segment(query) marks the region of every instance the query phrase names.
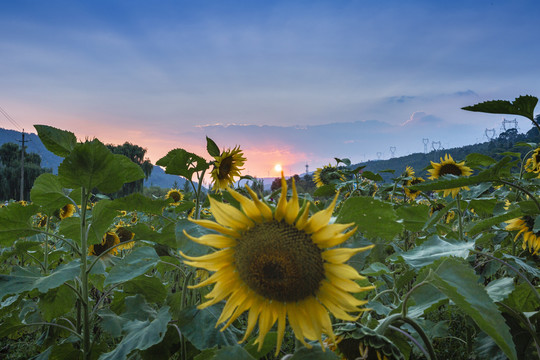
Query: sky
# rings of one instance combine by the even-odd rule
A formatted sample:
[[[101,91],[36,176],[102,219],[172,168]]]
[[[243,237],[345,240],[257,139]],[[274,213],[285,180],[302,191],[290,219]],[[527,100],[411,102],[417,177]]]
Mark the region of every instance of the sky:
[[[122,144],[126,141],[145,147],[152,163],[178,147],[210,159],[206,151],[206,135],[213,139],[222,150],[240,145],[247,159],[244,173],[261,177],[278,175],[273,166],[280,162],[286,174],[300,174],[334,162],[334,157],[351,159],[352,163],[395,157],[437,148],[448,148],[486,141],[488,135],[501,133],[503,119],[517,119],[520,133],[531,129],[530,121],[520,117],[466,112],[461,107],[493,99],[512,100],[521,95],[540,96],[539,0],[444,1],[418,0],[239,1],[183,1],[101,0],[85,1],[63,0],[33,1],[3,1],[0,15],[0,106],[16,124],[0,113],[0,127],[34,133],[33,124],[44,124],[74,132],[79,139],[97,138],[106,143]]]

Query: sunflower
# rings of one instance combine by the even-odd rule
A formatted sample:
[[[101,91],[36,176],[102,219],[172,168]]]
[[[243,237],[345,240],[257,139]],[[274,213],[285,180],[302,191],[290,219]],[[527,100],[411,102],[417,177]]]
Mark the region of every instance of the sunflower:
[[[117,225],[114,231],[115,233],[118,237],[119,238],[119,242],[121,245],[116,248],[119,250],[129,249],[133,248],[134,244],[133,239],[135,235],[135,233],[128,229],[128,227],[120,225]]]
[[[335,167],[330,164],[325,166],[322,168],[317,168],[313,175],[313,180],[317,187],[321,187],[325,185],[329,185],[335,181],[344,181],[346,180],[342,173]]]
[[[422,192],[419,190],[413,190],[409,189],[409,186],[415,185],[425,181],[423,178],[419,177],[411,176],[411,180],[407,180],[405,184],[405,189],[404,189],[406,196],[412,200],[416,200],[414,199]]]
[[[229,188],[228,193],[241,204],[241,210],[210,198],[211,211],[216,221],[190,219],[196,224],[218,232],[195,238],[184,232],[192,241],[219,249],[215,252],[199,257],[192,257],[181,253],[187,265],[215,272],[210,277],[192,288],[214,284],[213,290],[206,296],[209,300],[198,306],[202,309],[226,299],[225,306],[216,325],[226,322],[224,330],[245,311],[249,311],[247,327],[242,343],[251,333],[259,320],[259,333],[255,342],[261,348],[266,335],[276,322],[278,333],[276,355],[281,347],[287,319],[298,340],[308,347],[305,339],[322,341],[322,332],[335,340],[328,310],[337,318],[354,321],[357,317],[348,313],[365,311],[360,306],[368,302],[359,300],[350,294],[370,290],[373,286],[361,287],[353,280],[364,279],[354,268],[344,263],[357,253],[370,249],[373,245],[361,248],[334,248],[352,236],[356,229],[348,230],[353,224],[329,224],[338,196],[335,196],[330,206],[309,217],[309,203],[301,210],[294,181],[292,181],[292,198],[287,202],[287,184],[282,174],[281,183],[282,187],[280,199],[274,211],[265,203],[246,185],[250,199]]]
[[[88,248],[88,255],[98,256],[107,251],[109,254],[116,255],[118,252],[118,247],[111,250],[108,250],[121,242],[118,236],[115,232],[110,231],[105,233],[100,244],[90,245]]]
[[[47,215],[41,213],[37,213],[34,222],[35,226],[40,227],[45,227],[47,224],[48,219]]]
[[[406,166],[406,168],[402,176],[408,178],[413,178],[415,175],[415,173],[414,169],[410,166]]]
[[[349,323],[336,330],[336,340],[334,343],[328,342],[327,345],[329,349],[340,355],[342,360],[353,360],[357,359],[374,360],[399,360],[404,358],[399,349],[386,337],[378,334],[373,330],[362,325]]]
[[[473,171],[469,167],[465,166],[465,162],[456,163],[453,159],[450,154],[445,154],[444,160],[440,158],[441,162],[437,163],[431,162],[433,169],[427,170],[431,175],[429,179],[433,180],[441,177],[448,174],[459,176],[467,176],[471,175]],[[458,194],[460,189],[471,190],[466,186],[461,187],[448,189],[443,189],[443,196],[445,197],[452,193],[453,199]]]
[[[505,229],[511,231],[516,230],[520,230],[517,234],[514,239],[514,243],[520,235],[523,234],[523,243],[522,247],[525,251],[527,248],[534,255],[538,254],[540,250],[540,232],[534,232],[534,223],[535,219],[530,216],[523,216],[523,217],[514,219],[507,221],[508,224]]]
[[[62,220],[69,217],[73,216],[76,210],[76,207],[72,204],[66,204],[66,205],[62,207],[59,211],[59,218]]]
[[[532,172],[539,173],[540,171],[540,147],[536,149],[535,149],[531,157],[527,160],[525,164],[525,168],[527,172]]]
[[[175,206],[180,204],[180,201],[182,201],[184,197],[184,196],[180,190],[176,189],[172,189],[168,191],[169,192],[165,195],[165,199],[169,199],[169,198],[173,199],[173,203],[170,204]]]
[[[234,183],[234,177],[240,177],[241,168],[246,160],[243,156],[243,153],[238,146],[232,149],[224,150],[219,156],[215,156],[214,169],[210,172],[214,183],[212,189],[216,191],[221,191]]]

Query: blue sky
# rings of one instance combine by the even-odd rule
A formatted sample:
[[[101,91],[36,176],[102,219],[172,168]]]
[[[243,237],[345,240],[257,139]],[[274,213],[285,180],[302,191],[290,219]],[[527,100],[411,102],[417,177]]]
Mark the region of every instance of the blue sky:
[[[3,1],[0,17],[0,106],[27,131],[35,124],[47,124],[75,132],[80,139],[96,137],[105,142],[122,143],[127,140],[145,147],[154,162],[176,146],[205,155],[205,134],[213,138],[220,147],[242,146],[248,159],[246,170],[252,175],[271,176],[274,163],[283,162],[286,172],[302,173],[308,163],[311,170],[330,162],[335,157],[349,157],[354,162],[391,156],[390,147],[396,147],[395,156],[424,151],[423,138],[440,142],[446,148],[484,141],[486,127],[500,132],[503,116],[464,112],[460,107],[491,99],[511,100],[522,94],[540,95],[540,52],[538,45],[540,4],[533,0],[450,1],[70,1]],[[530,124],[524,119],[518,119],[521,132],[530,129]],[[0,127],[18,129],[1,116]]]

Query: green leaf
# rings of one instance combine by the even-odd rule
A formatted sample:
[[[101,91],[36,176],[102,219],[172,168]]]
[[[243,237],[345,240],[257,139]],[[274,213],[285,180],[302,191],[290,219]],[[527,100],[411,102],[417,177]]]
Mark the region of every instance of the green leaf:
[[[337,218],[336,222],[341,223],[349,223],[354,222],[365,236],[369,238],[383,238],[387,240],[391,240],[403,230],[403,224],[398,221],[398,217],[391,204],[369,197],[353,197],[348,199],[343,203],[342,208]]]
[[[485,230],[490,228],[503,222],[509,220],[522,216],[523,214],[520,209],[514,209],[505,213],[488,218],[483,220],[472,222],[467,225],[465,230],[468,236],[474,236]]]
[[[379,182],[384,180],[380,174],[376,174],[370,171],[363,171],[361,175],[367,179]]]
[[[11,246],[12,242],[18,239],[18,238],[31,236],[40,232],[32,227],[32,216],[36,214],[39,210],[38,206],[33,204],[25,206],[18,203],[12,203],[7,206],[0,209],[0,246]]]
[[[520,268],[533,276],[537,278],[540,278],[540,270],[535,267],[528,264],[518,257],[507,254],[503,254],[503,257],[509,259],[513,259]]]
[[[508,327],[504,319],[498,309],[489,296],[484,287],[479,284],[479,279],[472,268],[465,261],[454,258],[448,258],[441,261],[434,265],[434,271],[429,274],[426,280],[449,298],[463,311],[473,319],[480,329],[490,336],[511,360],[517,360],[517,355],[513,340]]]
[[[71,152],[60,165],[58,169],[59,178],[62,185],[67,188],[72,188],[83,187],[89,190],[96,188],[105,193],[112,193],[119,190],[124,183],[135,181],[144,178],[144,174],[141,168],[128,158],[122,155],[113,155],[109,149],[103,144],[98,139],[92,140],[94,141],[77,144]]]
[[[517,285],[514,290],[503,302],[504,303],[515,310],[523,313],[528,312],[537,311],[540,305],[540,301],[537,297],[532,288],[525,283],[520,283],[522,284]]]
[[[63,189],[57,176],[49,173],[44,173],[36,179],[30,193],[30,196],[33,203],[42,206],[45,212],[50,214],[53,211],[61,208],[67,204],[72,203],[70,198],[65,194]]]
[[[143,274],[158,263],[159,257],[152,247],[141,247],[135,249],[125,257],[118,262],[111,270],[104,283],[105,286],[127,281]]]
[[[474,209],[475,213],[476,213],[481,216],[488,216],[488,215],[492,216],[494,212],[495,207],[497,204],[497,200],[495,199],[487,199],[484,198],[480,199],[474,199],[470,201],[469,205],[469,209]]]
[[[417,232],[422,230],[425,224],[429,219],[429,206],[420,204],[413,205],[401,206],[396,209],[396,213],[398,218],[402,219],[404,225],[406,229],[413,232]]]
[[[183,149],[173,149],[164,157],[159,160],[156,165],[165,167],[166,168],[165,172],[168,174],[179,175],[184,177],[191,181],[193,173],[208,169],[209,165],[205,159],[193,153],[188,152]]]
[[[289,360],[339,360],[339,358],[334,352],[330,351],[323,351],[319,344],[315,344],[317,345],[313,345],[311,349],[304,347],[302,347],[296,351],[293,355]]]
[[[239,345],[235,345],[233,346],[227,346],[220,349],[215,352],[209,359],[222,360],[256,360],[252,355]]]
[[[514,290],[514,278],[507,277],[503,277],[495,280],[491,282],[486,286],[486,290],[491,299],[495,302],[499,302],[507,298],[510,293]]]
[[[218,346],[235,346],[238,340],[237,335],[233,331],[234,327],[230,326],[223,331],[216,327],[216,323],[220,315],[219,307],[213,306],[200,310],[193,306],[185,308],[180,312],[178,319],[178,325],[182,333],[197,349],[202,350]]]
[[[259,346],[258,344],[254,344],[257,338],[253,338],[250,342],[243,347],[253,358],[260,359],[267,355],[269,352],[276,348],[277,340],[277,332],[268,332],[265,337],[261,351],[257,351]]]
[[[99,360],[114,360],[125,359],[134,349],[143,350],[147,349],[153,345],[161,342],[166,334],[168,323],[171,319],[168,305],[160,308],[156,317],[152,321],[148,320],[143,321],[139,320],[131,320],[123,324],[122,331],[126,334],[122,340],[113,351],[103,354],[99,358]]]
[[[197,243],[188,238],[184,233],[185,230],[190,236],[198,238],[210,232],[206,229],[186,219],[181,219],[177,222],[175,230],[176,236],[177,249],[190,256],[199,256],[207,254],[211,248],[207,246]]]
[[[10,275],[6,275],[0,274],[0,301],[4,296],[9,295],[17,294],[35,289],[42,293],[58,287],[80,275],[80,260],[78,259],[66,264],[62,264],[55,269],[49,276],[43,276],[36,270],[29,268],[14,267]]]
[[[118,214],[118,213],[111,200],[104,199],[97,202],[95,206],[93,207],[90,228],[88,232],[88,245],[97,244],[101,243],[102,239],[105,234],[110,228]]]
[[[379,262],[375,262],[370,264],[370,266],[360,271],[361,274],[367,276],[379,276],[385,274],[390,274],[394,273],[384,264]]]
[[[123,286],[124,293],[125,293],[129,296],[139,294],[143,295],[147,302],[152,303],[162,303],[165,299],[167,295],[167,289],[159,278],[142,275],[135,278],[124,283]]]
[[[69,156],[69,154],[74,148],[77,143],[76,136],[71,132],[63,130],[58,129],[47,125],[34,125],[40,139],[44,146],[50,151],[56,155],[63,157]]]
[[[336,188],[335,184],[329,184],[319,187],[314,191],[313,196],[318,197],[324,197],[335,196],[336,192]]]
[[[213,157],[215,157],[220,156],[220,152],[219,148],[215,142],[210,138],[207,136],[206,135],[207,145],[207,150],[209,154]]]
[[[468,256],[470,250],[474,249],[474,242],[463,242],[451,243],[441,239],[438,235],[433,235],[429,239],[413,249],[398,256],[402,257],[410,266],[418,269],[430,264],[443,257],[454,256],[464,258]]]
[[[117,210],[134,211],[139,211],[151,214],[161,215],[163,211],[163,208],[167,206],[173,200],[167,199],[152,199],[139,193],[134,193],[127,196],[113,200],[112,206]]]
[[[407,316],[411,318],[417,318],[422,317],[430,312],[435,310],[439,308],[442,304],[448,303],[448,299],[445,294],[439,292],[433,285],[427,284],[417,288],[417,289],[412,292],[411,296],[414,301],[414,305],[406,304],[408,305],[407,312]],[[420,282],[418,280],[415,285]]]
[[[486,167],[496,163],[496,160],[491,157],[487,155],[476,153],[471,153],[466,156],[466,165],[472,168],[476,168],[481,166]]]
[[[81,221],[80,217],[76,216],[68,218],[62,220],[59,225],[59,234],[63,236],[68,239],[72,239],[79,244],[81,243]]]
[[[461,109],[470,111],[479,112],[499,114],[505,114],[520,115],[526,117],[532,121],[534,121],[534,109],[538,101],[538,98],[528,95],[517,97],[513,102],[502,100],[496,100],[488,101],[469,106],[464,107]]]
[[[61,287],[51,289],[46,293],[41,295],[38,304],[44,319],[49,322],[58,317],[67,313],[73,309],[75,305],[76,296],[72,289],[65,285],[59,286]]]

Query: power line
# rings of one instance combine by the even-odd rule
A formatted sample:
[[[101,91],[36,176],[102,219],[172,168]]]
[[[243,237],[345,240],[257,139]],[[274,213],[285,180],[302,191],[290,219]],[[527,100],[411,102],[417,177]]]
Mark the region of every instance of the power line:
[[[21,130],[21,126],[5,111],[1,106],[0,108],[0,113],[3,114],[6,119],[11,122],[12,126],[13,125],[20,130]]]

